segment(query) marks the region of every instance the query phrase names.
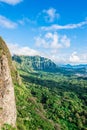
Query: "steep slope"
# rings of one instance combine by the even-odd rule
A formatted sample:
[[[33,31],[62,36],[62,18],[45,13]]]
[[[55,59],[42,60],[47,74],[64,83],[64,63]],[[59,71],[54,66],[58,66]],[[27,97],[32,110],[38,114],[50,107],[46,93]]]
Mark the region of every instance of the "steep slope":
[[[5,43],[1,37],[0,38],[0,127],[4,125],[5,124],[9,124],[13,126],[15,126],[16,122],[16,107],[15,102],[14,89],[11,75],[12,65],[11,56],[9,51]]]
[[[24,71],[28,72],[39,71],[50,72],[54,72],[68,76],[73,76],[71,75],[76,76],[81,75],[83,77],[87,77],[87,69],[86,65],[82,65],[74,66],[68,64],[66,65],[57,65],[52,61],[49,59],[39,56],[19,56],[15,55],[11,58],[14,59],[12,60],[16,62],[18,69],[22,69]]]
[[[36,71],[37,70],[49,72],[53,72],[57,71],[57,65],[49,59],[43,57],[37,56],[18,56],[14,55],[13,58],[13,60],[17,62],[18,67],[22,69],[22,70],[26,70],[27,72],[35,70]]]
[[[17,124],[18,130],[86,130],[87,126],[87,100],[87,81],[81,79],[75,79],[72,77],[63,76],[62,74],[52,73],[39,71],[30,73],[25,71],[19,70],[21,76],[23,80],[24,85],[19,87],[19,86],[16,85],[15,89],[16,89],[17,109],[18,113]]]

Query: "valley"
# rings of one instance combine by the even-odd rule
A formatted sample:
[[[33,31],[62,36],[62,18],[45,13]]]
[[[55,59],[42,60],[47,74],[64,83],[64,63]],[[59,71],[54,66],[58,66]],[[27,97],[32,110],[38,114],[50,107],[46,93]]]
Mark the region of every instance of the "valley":
[[[23,85],[19,87],[16,83],[15,87],[17,104],[18,117],[17,118],[17,124],[18,130],[35,130],[33,129],[40,130],[86,130],[87,126],[87,83],[86,79],[82,78],[80,78],[69,70],[58,68],[56,72],[55,70],[54,72],[40,70],[28,67],[29,63],[27,65],[26,59],[26,57],[22,57],[24,60],[20,64],[16,59],[15,61],[17,65],[18,71],[22,79],[23,83]],[[35,62],[34,64],[35,66],[35,63],[39,64],[40,62]],[[28,60],[27,61],[31,62],[32,61]]]

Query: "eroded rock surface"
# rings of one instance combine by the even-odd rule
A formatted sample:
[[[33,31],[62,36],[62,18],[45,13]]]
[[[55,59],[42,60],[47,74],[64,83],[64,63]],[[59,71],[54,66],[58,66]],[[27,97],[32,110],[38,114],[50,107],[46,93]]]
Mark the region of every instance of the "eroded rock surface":
[[[12,80],[10,69],[8,61],[8,59],[5,53],[3,55],[3,52],[0,56],[0,127],[4,124],[9,124],[13,126],[15,126],[16,122],[16,109],[15,100],[14,89],[13,85]]]

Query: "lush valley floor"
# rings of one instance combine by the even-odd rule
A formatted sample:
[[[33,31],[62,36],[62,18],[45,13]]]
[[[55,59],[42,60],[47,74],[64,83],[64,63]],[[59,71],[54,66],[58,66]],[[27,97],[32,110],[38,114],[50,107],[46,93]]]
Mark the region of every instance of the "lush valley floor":
[[[46,72],[37,71],[35,72],[27,72],[20,70],[19,71],[20,75],[23,81],[23,84],[20,86],[16,84],[15,85],[15,90],[17,106],[17,124],[18,130],[87,130],[87,81],[83,79],[79,79],[75,76],[68,76],[70,77],[65,76],[62,74]]]

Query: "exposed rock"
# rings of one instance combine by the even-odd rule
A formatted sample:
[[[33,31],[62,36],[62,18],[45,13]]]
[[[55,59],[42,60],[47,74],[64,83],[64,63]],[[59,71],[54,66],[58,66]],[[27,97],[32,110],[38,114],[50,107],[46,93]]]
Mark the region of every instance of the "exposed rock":
[[[19,69],[22,68],[22,70],[26,71],[25,70],[28,72],[30,72],[34,70],[35,71],[39,71],[37,70],[48,72],[56,72],[58,69],[56,64],[52,61],[50,59],[39,56],[19,56],[15,55],[11,58],[13,58],[13,62],[14,60],[17,64],[17,66]]]
[[[12,68],[13,74],[12,72],[12,77],[14,84],[18,84],[19,86],[22,85],[22,81],[20,76],[17,70],[17,67],[15,62],[13,60],[12,64]]]
[[[5,47],[6,47],[5,43],[0,37],[0,127],[4,124],[11,124],[9,125],[15,126],[16,122],[16,107],[15,102],[14,89],[12,81],[11,73],[10,68],[11,63],[10,60],[11,61],[10,57],[7,56],[11,55],[9,53],[7,55],[7,52],[9,52],[8,48],[6,48],[6,51],[4,50],[5,48],[3,48],[3,42]],[[9,60],[7,59],[9,58]]]

